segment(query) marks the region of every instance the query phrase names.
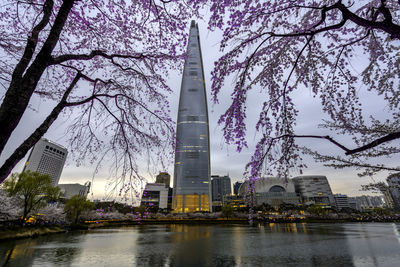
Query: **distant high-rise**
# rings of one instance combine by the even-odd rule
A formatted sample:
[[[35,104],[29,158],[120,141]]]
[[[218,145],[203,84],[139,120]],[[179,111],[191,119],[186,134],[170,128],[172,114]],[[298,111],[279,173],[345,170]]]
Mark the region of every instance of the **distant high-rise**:
[[[167,188],[170,187],[170,174],[169,174],[166,172],[160,172],[156,177],[156,183],[159,184],[165,184],[165,185]]]
[[[239,190],[240,186],[244,183],[242,182],[237,182],[233,185],[233,189],[234,195],[238,195],[239,194]]]
[[[53,185],[57,185],[59,181],[65,162],[68,153],[67,149],[59,145],[44,138],[42,138],[37,142],[33,148],[30,153],[27,161],[25,164],[23,171],[29,170],[43,174],[47,174],[51,177]]]
[[[187,58],[185,62],[182,80],[179,105],[177,125],[177,141],[175,155],[174,185],[173,192],[173,208],[174,212],[210,211],[211,207],[210,172],[209,136],[208,115],[205,84],[198,25],[192,20],[190,28],[188,45],[187,50]]]
[[[229,176],[220,176],[215,175],[211,176],[211,181],[212,187],[211,185],[212,191],[212,201],[223,201],[223,197],[226,195],[231,195],[232,192],[231,187],[231,180]]]
[[[389,190],[392,197],[394,203],[394,207],[398,210],[400,210],[400,173],[390,175],[387,179],[387,182],[389,186]]]

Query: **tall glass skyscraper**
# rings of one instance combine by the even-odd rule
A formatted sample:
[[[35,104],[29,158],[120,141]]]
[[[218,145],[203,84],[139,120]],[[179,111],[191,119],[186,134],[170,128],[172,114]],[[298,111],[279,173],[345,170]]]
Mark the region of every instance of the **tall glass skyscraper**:
[[[205,84],[199,35],[198,25],[192,20],[190,30],[187,51],[187,58],[185,62],[182,80],[177,123],[177,140],[175,156],[174,184],[173,195],[173,207],[174,212],[183,212],[210,211],[211,207],[210,159],[209,144],[209,136],[208,115]]]

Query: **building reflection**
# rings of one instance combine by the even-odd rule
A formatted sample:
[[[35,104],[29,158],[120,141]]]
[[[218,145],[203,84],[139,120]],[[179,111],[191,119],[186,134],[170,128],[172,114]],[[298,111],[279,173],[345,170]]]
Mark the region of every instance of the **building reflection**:
[[[354,264],[358,266],[363,266],[367,265],[372,266],[398,266],[400,258],[400,234],[399,236],[400,225],[393,223],[389,228],[390,224],[382,223],[368,224],[359,223],[355,224],[347,224],[345,227],[347,237],[353,259]]]
[[[245,248],[245,243],[243,242],[246,233],[244,232],[244,228],[242,227],[236,227],[232,229],[233,245],[234,252],[235,258],[235,262],[236,266],[243,266],[244,264],[243,259],[242,259],[244,254]]]
[[[184,241],[190,241],[202,239],[207,238],[209,238],[211,233],[211,226],[190,225],[180,224],[174,224],[167,226],[170,228],[171,232],[179,233],[181,234],[176,234],[172,236],[172,240],[170,240],[174,243],[180,243]]]
[[[146,225],[106,229],[98,229],[85,233],[78,233],[21,240],[11,243],[0,243],[0,266],[139,266],[300,266],[397,266],[400,261],[400,224],[311,224],[303,223],[277,224],[269,223],[256,226],[240,225],[189,225],[185,224],[165,225]]]
[[[7,248],[1,250],[2,256],[0,264],[2,266],[28,266],[32,265],[36,242],[35,240],[30,240],[27,242],[22,243],[14,242],[8,244]]]
[[[334,263],[335,266],[353,266],[353,262],[345,236],[343,235],[344,229],[339,225],[318,224],[296,223],[270,223],[257,225],[261,236],[264,240],[255,240],[252,242],[257,242],[259,247],[265,250],[258,249],[257,254],[265,256],[268,260],[270,266],[279,265],[289,265],[295,262],[301,266],[325,266]]]
[[[394,234],[397,239],[400,245],[400,225],[394,223],[392,224],[393,228]]]
[[[31,265],[43,266],[42,262],[52,263],[54,265],[63,265],[63,263],[70,262],[78,252],[77,247],[71,247],[70,245],[71,239],[68,243],[64,243],[65,239],[65,235],[58,237],[53,236],[50,244],[46,245],[48,242],[48,237],[43,237],[32,239],[15,240],[15,241],[2,245],[0,249],[0,266],[33,266]]]

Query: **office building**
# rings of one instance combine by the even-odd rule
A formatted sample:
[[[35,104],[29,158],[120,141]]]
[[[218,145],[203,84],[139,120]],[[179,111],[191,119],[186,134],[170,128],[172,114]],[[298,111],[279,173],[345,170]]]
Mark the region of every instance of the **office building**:
[[[283,204],[289,204],[298,205],[300,200],[295,191],[295,187],[293,181],[287,179],[272,177],[265,177],[259,179],[255,181],[255,193],[256,205],[260,205],[264,203],[270,205],[274,207],[278,207]],[[249,181],[245,181],[239,190],[239,195],[244,195],[246,194]]]
[[[224,176],[212,175],[211,178],[212,203],[212,210],[215,211],[219,211],[224,204],[224,197],[227,196],[231,195],[231,181],[229,176]]]
[[[238,211],[242,210],[243,212],[247,206],[244,196],[240,195],[225,195],[222,201],[223,205],[230,205],[234,210]],[[213,209],[217,210],[217,208],[213,206]]]
[[[383,196],[373,196],[363,195],[361,196],[357,196],[355,197],[357,206],[356,207],[357,210],[362,211],[379,207],[383,207],[385,204],[383,198]]]
[[[380,183],[379,187],[378,185],[378,188],[381,192],[383,195],[383,196],[385,203],[385,207],[389,208],[391,209],[395,207],[394,201],[391,193],[390,190],[389,186],[383,183]]]
[[[358,207],[357,202],[357,198],[355,197],[348,197],[348,200],[349,208],[356,210],[357,210],[357,205]]]
[[[244,183],[242,182],[236,182],[235,184],[234,182],[233,189],[234,195],[238,195],[239,194],[239,190],[240,186]]]
[[[141,200],[141,206],[154,207],[152,208],[167,209],[168,207],[168,196],[169,188],[165,187],[165,185],[163,184],[151,183],[147,183],[143,192]]]
[[[211,178],[212,197],[212,201],[221,201],[223,200],[223,196],[227,195],[231,195],[232,191],[231,190],[231,180],[229,176],[222,176],[212,175]]]
[[[349,199],[347,195],[339,194],[334,194],[333,196],[337,210],[340,210],[346,208],[350,208],[350,206]]]
[[[396,173],[388,176],[387,181],[389,187],[389,191],[391,195],[393,201],[393,205],[396,210],[400,210],[400,173]]]
[[[165,185],[167,188],[170,187],[170,174],[169,174],[166,172],[160,172],[156,177],[156,183],[159,184],[165,184]]]
[[[177,124],[177,141],[175,155],[174,182],[173,195],[173,211],[177,213],[185,212],[206,211],[210,211],[211,207],[210,159],[208,114],[207,107],[206,93],[198,26],[193,20],[190,27],[188,46],[187,49],[187,57],[185,61],[180,94]]]
[[[88,181],[83,185],[77,183],[75,184],[58,184],[58,187],[60,187],[62,193],[64,198],[68,199],[75,195],[79,195],[84,197],[86,198],[90,190],[91,182]]]
[[[23,171],[29,170],[35,172],[43,174],[47,174],[51,177],[53,185],[57,185],[59,181],[65,162],[68,153],[67,149],[55,143],[44,138],[41,138],[35,145],[32,149],[30,153],[27,161],[25,164]]]
[[[334,201],[332,191],[326,176],[314,175],[308,176],[299,176],[292,179],[295,185],[295,191],[300,195],[302,202],[307,205],[312,205],[314,204],[327,206],[334,205]]]

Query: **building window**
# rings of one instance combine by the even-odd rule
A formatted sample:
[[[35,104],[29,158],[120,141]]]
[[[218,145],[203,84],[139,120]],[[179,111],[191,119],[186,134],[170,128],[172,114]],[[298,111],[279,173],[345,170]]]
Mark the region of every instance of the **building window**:
[[[186,119],[188,121],[199,121],[199,116],[187,116]]]
[[[276,185],[272,186],[269,190],[269,192],[284,192],[286,191],[283,187],[278,185]]]
[[[185,179],[197,179],[200,177],[198,176],[185,176]]]
[[[195,152],[186,152],[186,158],[192,159],[196,159],[199,158],[199,152],[197,151]]]

